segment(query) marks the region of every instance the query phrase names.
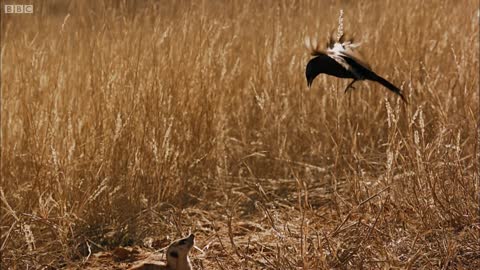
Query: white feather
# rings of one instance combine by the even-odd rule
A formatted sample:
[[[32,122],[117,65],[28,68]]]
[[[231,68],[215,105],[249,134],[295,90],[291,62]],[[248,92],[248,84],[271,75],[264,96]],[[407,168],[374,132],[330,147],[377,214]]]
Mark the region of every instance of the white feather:
[[[354,55],[354,50],[361,45],[359,44],[361,43],[353,43],[349,41],[347,41],[342,43],[336,42],[331,48],[327,48],[327,54],[346,69],[352,72],[359,77],[361,77],[361,75],[356,72],[346,61],[344,57],[348,57],[350,58],[357,59],[357,56]]]

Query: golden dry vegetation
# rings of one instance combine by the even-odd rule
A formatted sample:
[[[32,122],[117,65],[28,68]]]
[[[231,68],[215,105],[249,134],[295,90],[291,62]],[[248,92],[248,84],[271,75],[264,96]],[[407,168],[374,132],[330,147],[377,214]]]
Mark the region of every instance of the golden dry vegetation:
[[[1,29],[2,83],[2,124],[1,237],[2,269],[46,269],[95,267],[94,253],[136,244],[152,252],[152,243],[163,243],[194,231],[198,248],[191,253],[194,269],[389,269],[393,268],[456,269],[478,269],[480,262],[478,165],[479,11],[478,1],[316,1],[257,0],[235,1],[52,1],[36,1],[34,15],[2,15]],[[322,43],[337,29],[340,9],[344,9],[344,29],[362,43],[361,51],[375,71],[403,89],[410,103],[406,105],[375,82],[358,83],[353,92],[342,94],[349,81],[321,75],[309,92],[303,75],[309,56],[302,42],[306,36],[317,36]],[[108,268],[120,267],[113,260]]]

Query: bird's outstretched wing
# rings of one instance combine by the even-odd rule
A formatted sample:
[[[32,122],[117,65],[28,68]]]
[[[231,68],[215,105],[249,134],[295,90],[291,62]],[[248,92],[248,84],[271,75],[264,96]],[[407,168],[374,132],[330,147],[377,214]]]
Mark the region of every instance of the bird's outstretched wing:
[[[353,73],[360,79],[362,79],[362,74],[356,70],[349,64],[346,62],[346,58],[352,59],[362,66],[367,69],[371,69],[370,65],[364,61],[362,55],[355,49],[361,45],[358,43],[354,43],[353,39],[345,40],[345,39],[343,34],[339,41],[339,42],[332,43],[332,41],[329,42],[330,45],[327,49],[327,54],[340,64],[345,68]]]
[[[308,36],[306,36],[304,42],[305,46],[310,52],[311,56],[316,56],[320,55],[325,54],[320,48],[318,43],[318,39],[316,38],[311,38]]]

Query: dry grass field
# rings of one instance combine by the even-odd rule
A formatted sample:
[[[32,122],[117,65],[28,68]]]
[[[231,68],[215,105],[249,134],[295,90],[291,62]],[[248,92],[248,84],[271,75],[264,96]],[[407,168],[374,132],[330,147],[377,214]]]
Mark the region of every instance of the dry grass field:
[[[324,0],[168,1],[48,1],[36,1],[34,15],[1,14],[1,158],[1,269],[121,269],[131,262],[99,262],[96,253],[122,246],[137,246],[151,252],[190,232],[195,233],[197,248],[190,254],[195,269],[480,269],[480,241],[478,156],[479,54],[479,6],[477,1],[332,1]],[[410,104],[405,104],[379,84],[361,81],[351,93],[342,93],[349,81],[323,75],[318,77],[310,90],[306,87],[305,66],[310,56],[304,45],[305,36],[316,36],[322,44],[337,29],[340,10],[344,9],[344,30],[362,42],[360,50],[376,72],[403,89]]]

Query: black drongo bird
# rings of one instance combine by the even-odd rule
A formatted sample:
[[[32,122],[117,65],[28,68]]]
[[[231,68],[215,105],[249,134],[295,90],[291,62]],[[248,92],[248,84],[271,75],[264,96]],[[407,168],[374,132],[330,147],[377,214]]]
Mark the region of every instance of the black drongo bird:
[[[317,44],[313,44],[308,37],[305,41],[306,45],[311,51],[311,55],[314,56],[308,63],[306,69],[306,73],[307,85],[310,87],[313,81],[318,75],[323,73],[341,78],[350,78],[354,80],[346,87],[345,92],[349,90],[356,81],[363,80],[369,80],[378,82],[393,92],[401,97],[403,101],[406,101],[400,89],[385,79],[373,72],[369,65],[362,61],[359,56],[354,50],[360,45],[353,43],[353,40],[344,41],[344,36],[342,35],[337,43],[331,39],[328,43],[326,52],[319,50]]]

